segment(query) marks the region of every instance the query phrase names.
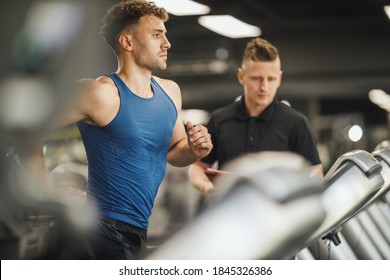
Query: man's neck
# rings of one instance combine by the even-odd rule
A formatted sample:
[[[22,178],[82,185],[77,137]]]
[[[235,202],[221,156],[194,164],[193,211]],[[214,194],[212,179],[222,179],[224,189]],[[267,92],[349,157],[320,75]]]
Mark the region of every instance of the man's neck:
[[[125,83],[130,90],[141,97],[146,98],[153,96],[153,93],[150,85],[150,81],[152,76],[151,72],[147,70],[133,67],[129,67],[125,68],[118,67],[117,73],[119,76]]]
[[[262,114],[267,107],[268,106],[263,106],[259,105],[249,104],[246,102],[245,103],[246,111],[250,117],[257,117]]]

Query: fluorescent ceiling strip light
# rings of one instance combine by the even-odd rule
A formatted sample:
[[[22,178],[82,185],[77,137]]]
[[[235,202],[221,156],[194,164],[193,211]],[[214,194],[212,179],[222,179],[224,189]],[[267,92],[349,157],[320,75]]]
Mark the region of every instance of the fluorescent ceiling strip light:
[[[385,13],[386,13],[390,20],[390,5],[387,6],[384,6]]]
[[[149,2],[153,2],[159,6],[160,6],[166,9],[168,13],[178,16],[198,15],[202,15],[206,14],[210,12],[210,8],[208,6],[200,4],[196,2],[189,0],[148,0]]]
[[[229,15],[213,15],[211,16],[201,16],[198,20],[199,24],[217,33],[227,37],[234,38],[255,37],[261,35],[261,30],[259,27],[251,25],[241,21],[234,17]]]

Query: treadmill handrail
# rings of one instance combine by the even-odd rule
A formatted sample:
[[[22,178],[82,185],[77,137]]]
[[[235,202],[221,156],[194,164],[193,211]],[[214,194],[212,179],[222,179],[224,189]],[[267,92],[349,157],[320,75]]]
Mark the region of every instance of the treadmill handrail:
[[[380,159],[384,161],[390,166],[390,147],[386,147],[388,148],[382,148],[378,150],[373,151],[372,154],[375,158]]]
[[[382,166],[376,159],[373,155],[366,151],[362,150],[354,150],[344,154],[340,156],[332,166],[323,179],[324,182],[328,181],[333,175],[340,167],[348,162],[351,162],[361,169],[364,174],[369,178],[376,174],[380,172],[382,168]]]

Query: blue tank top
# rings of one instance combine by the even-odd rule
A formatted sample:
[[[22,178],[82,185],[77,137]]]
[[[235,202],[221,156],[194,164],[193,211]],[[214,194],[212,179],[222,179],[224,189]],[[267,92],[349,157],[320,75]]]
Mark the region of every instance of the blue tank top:
[[[157,192],[166,171],[166,161],[173,130],[177,117],[177,110],[172,100],[152,77],[151,84],[154,94],[152,98],[142,98],[134,94],[126,85],[116,73],[107,75],[112,78],[119,92],[120,98],[120,108],[114,119],[106,126],[100,127],[81,122],[77,123],[85,147],[88,161],[88,199],[92,199],[97,206],[100,215],[120,220],[140,228],[147,229],[152,209]]]

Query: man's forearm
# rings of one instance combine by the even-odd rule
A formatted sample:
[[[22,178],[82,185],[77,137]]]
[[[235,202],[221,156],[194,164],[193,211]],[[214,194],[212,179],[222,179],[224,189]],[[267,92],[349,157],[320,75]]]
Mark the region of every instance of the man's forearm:
[[[201,158],[197,158],[193,153],[189,147],[186,139],[182,139],[182,140],[178,142],[175,146],[170,149],[168,153],[168,162],[172,165],[178,167],[182,167],[187,166],[199,160]]]

